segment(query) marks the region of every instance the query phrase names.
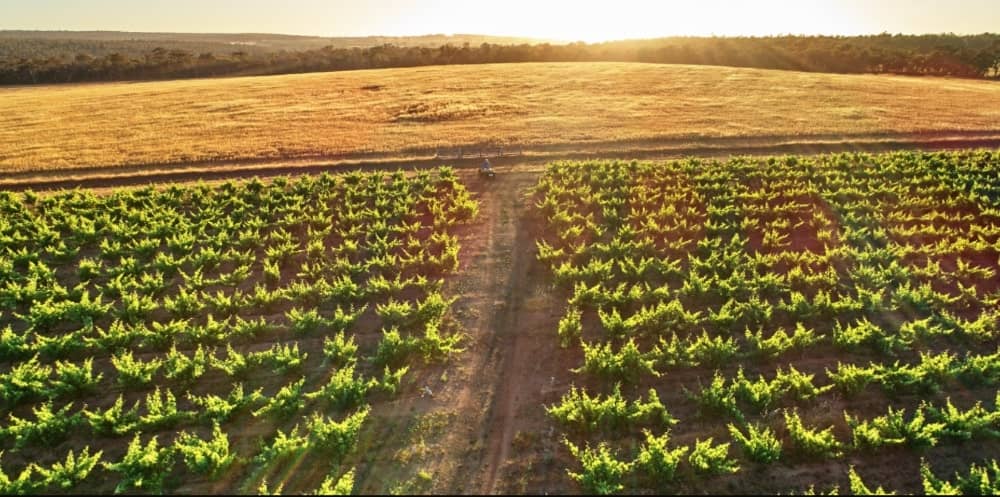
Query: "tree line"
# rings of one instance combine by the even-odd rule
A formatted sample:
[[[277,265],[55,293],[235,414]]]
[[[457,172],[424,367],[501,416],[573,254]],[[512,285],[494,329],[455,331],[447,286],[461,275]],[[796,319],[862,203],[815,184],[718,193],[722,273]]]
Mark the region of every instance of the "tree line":
[[[224,53],[157,47],[139,54],[112,53],[99,56],[81,53],[71,57],[56,55],[27,57],[8,55],[0,58],[0,84],[9,85],[131,80],[146,80],[297,73],[433,65],[532,62],[605,61],[711,65],[838,73],[879,73],[1000,79],[1000,35],[903,35],[881,34],[862,36],[684,37],[621,41],[590,44],[579,42],[562,45],[546,44],[447,44],[436,47],[384,45],[364,48],[340,48],[329,46],[319,49],[267,52],[240,50]]]
[[[237,50],[257,55],[274,52],[315,50],[330,46],[334,48],[365,48],[389,44],[407,47],[415,46],[436,47],[447,44],[462,46],[465,42],[477,46],[483,43],[502,44],[541,43],[549,40],[486,35],[462,34],[431,34],[415,36],[380,36],[326,37],[272,34],[166,33],[88,31],[24,31],[0,30],[0,59],[7,57],[47,59],[51,57],[70,59],[81,54],[102,58],[115,52],[131,58],[142,58],[149,52],[156,48],[185,50],[194,54],[209,52],[216,54],[229,54]]]

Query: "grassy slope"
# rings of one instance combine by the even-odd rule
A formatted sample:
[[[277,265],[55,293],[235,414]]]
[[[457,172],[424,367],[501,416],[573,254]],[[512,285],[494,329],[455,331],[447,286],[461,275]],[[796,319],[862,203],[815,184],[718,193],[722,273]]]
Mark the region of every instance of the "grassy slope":
[[[0,89],[0,112],[6,125],[0,128],[0,172],[232,159],[313,157],[352,154],[394,154],[487,143],[506,143],[530,146],[647,140],[693,141],[716,137],[821,136],[830,137],[921,132],[1000,131],[1000,85],[985,81],[857,75],[835,75],[732,68],[611,63],[563,63],[432,67],[259,77],[141,83],[123,83]]]

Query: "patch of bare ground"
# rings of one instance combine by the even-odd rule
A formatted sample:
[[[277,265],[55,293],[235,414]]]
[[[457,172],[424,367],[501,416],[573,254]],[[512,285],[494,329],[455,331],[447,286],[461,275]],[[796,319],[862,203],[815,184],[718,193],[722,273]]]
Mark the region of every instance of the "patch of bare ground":
[[[480,471],[472,476],[472,486],[463,490],[484,494],[529,493],[565,490],[562,467],[553,457],[558,443],[558,435],[544,413],[544,406],[555,401],[566,386],[567,369],[573,364],[572,354],[554,344],[552,332],[562,310],[547,284],[546,269],[535,257],[534,243],[541,225],[528,214],[529,205],[525,193],[537,179],[537,174],[511,171],[509,179],[501,179],[496,186],[504,188],[498,221],[505,226],[505,238],[496,248],[494,255],[498,263],[495,269],[507,283],[496,288],[492,319],[491,364],[497,368],[482,433],[484,446],[480,456]]]

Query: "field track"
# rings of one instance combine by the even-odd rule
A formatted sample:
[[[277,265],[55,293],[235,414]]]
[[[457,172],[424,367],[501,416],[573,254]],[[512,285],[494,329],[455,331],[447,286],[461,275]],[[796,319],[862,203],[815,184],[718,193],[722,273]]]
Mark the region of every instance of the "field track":
[[[873,153],[900,150],[945,150],[971,148],[1000,148],[1000,131],[939,132],[938,133],[865,135],[846,137],[822,137],[806,139],[793,137],[723,138],[709,139],[692,146],[687,139],[683,143],[670,140],[650,141],[638,143],[574,146],[570,144],[525,148],[521,155],[490,159],[495,166],[540,171],[544,164],[556,160],[575,160],[620,158],[650,160],[674,159],[685,156],[722,157],[733,155],[755,155],[812,154],[856,151]],[[276,160],[202,161],[180,165],[168,164],[98,167],[64,170],[9,173],[0,175],[0,190],[19,191],[30,189],[37,191],[70,188],[104,188],[124,186],[136,186],[169,182],[220,181],[232,179],[335,172],[433,168],[444,164],[459,168],[477,168],[483,158],[479,154],[463,159],[443,159],[431,156],[391,157],[340,156],[318,157],[306,160]]]

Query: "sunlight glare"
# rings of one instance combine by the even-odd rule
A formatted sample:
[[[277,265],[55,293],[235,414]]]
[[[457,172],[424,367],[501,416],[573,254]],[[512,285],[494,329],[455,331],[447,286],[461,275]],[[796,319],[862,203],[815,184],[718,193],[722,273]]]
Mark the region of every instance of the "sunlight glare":
[[[721,0],[668,0],[664,1],[628,0],[589,2],[558,0],[543,1],[531,0],[511,0],[501,3],[486,3],[470,2],[469,9],[476,8],[479,14],[471,16],[465,9],[432,8],[423,12],[424,18],[453,26],[440,32],[482,33],[534,37],[565,41],[601,42],[614,40],[671,36],[753,36],[788,32],[787,25],[797,26],[792,34],[851,34],[863,28],[857,9],[850,8],[851,1],[834,10],[829,2],[810,0],[761,0],[753,2]],[[412,16],[398,19],[400,29],[404,23],[412,22]]]

